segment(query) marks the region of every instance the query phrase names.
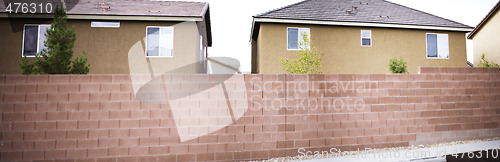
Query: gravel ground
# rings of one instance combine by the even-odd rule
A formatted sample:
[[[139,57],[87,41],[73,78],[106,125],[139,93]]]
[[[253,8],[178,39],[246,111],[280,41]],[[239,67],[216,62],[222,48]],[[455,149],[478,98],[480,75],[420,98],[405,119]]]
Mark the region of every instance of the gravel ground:
[[[371,153],[376,153],[392,151],[412,150],[424,148],[430,148],[447,146],[463,144],[477,143],[480,142],[493,141],[500,140],[500,137],[495,137],[497,138],[492,138],[476,140],[456,141],[444,143],[433,144],[427,145],[409,146],[403,147],[385,148],[381,148],[374,151],[368,152]],[[331,153],[326,156],[313,156],[315,155],[307,156],[302,156],[284,157],[276,158],[265,160],[259,161],[262,162],[271,162],[292,161],[299,161],[303,160],[320,159],[335,157],[338,157],[343,156],[335,153]],[[368,153],[364,151],[360,151],[358,152],[356,151],[349,155],[363,154]]]

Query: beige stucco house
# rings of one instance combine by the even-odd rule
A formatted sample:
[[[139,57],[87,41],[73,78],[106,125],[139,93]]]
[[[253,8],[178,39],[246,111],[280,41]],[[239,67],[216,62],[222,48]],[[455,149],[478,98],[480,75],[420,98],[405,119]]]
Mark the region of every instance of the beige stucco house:
[[[72,8],[67,11],[67,22],[69,26],[74,26],[77,35],[74,49],[74,56],[80,56],[82,51],[86,51],[88,60],[91,65],[90,74],[162,74],[172,71],[183,73],[203,73],[207,70],[206,59],[206,48],[212,45],[210,18],[210,12],[208,2],[157,1],[91,0],[81,1]],[[19,64],[23,56],[32,57],[44,48],[45,30],[50,27],[53,15],[45,13],[22,14],[6,13],[6,9],[2,0],[0,0],[0,50],[0,57],[0,74],[20,74]]]
[[[305,33],[310,39],[313,47],[317,47],[323,59],[323,73],[389,73],[388,64],[390,59],[402,57],[408,64],[409,73],[417,73],[418,66],[433,66],[462,67],[467,66],[466,53],[466,33],[472,31],[472,27],[430,14],[387,1],[381,0],[364,0],[360,1],[342,0],[306,0],[301,2],[287,6],[254,16],[251,35],[252,53],[252,73],[284,73],[280,59],[289,58],[294,58],[299,48],[298,44]]]
[[[498,42],[500,42],[500,14],[499,10],[500,6],[500,2],[498,2],[488,14],[470,34],[469,33],[468,39],[473,39],[473,43],[474,65],[478,65],[480,58],[483,53],[485,54],[488,61],[493,61],[500,64],[500,46]]]

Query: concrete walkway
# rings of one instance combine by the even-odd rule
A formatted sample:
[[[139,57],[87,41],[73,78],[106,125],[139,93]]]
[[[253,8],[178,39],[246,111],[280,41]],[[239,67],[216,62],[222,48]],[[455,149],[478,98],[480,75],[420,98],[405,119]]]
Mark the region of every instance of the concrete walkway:
[[[410,162],[408,161],[417,162],[445,162],[446,160],[444,155],[451,155],[456,154],[484,150],[497,149],[494,151],[498,151],[497,155],[500,154],[500,139],[495,141],[490,141],[474,143],[446,146],[427,148],[418,149],[410,150],[399,150],[393,151],[375,152],[357,155],[320,159],[306,160],[304,161],[311,162],[332,162],[330,161],[339,162],[400,162]]]

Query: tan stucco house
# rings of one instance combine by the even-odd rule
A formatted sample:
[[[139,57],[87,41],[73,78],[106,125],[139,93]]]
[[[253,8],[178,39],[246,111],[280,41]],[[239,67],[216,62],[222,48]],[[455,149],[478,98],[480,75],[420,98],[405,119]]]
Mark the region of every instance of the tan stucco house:
[[[493,61],[500,64],[500,46],[498,42],[500,42],[500,0],[481,22],[477,26],[469,35],[468,38],[473,40],[474,65],[478,65],[480,60],[481,55],[484,53],[488,61]]]
[[[67,11],[67,22],[69,26],[74,26],[77,35],[74,49],[74,56],[80,56],[82,51],[86,51],[88,60],[91,65],[89,73],[98,74],[160,74],[172,71],[190,73],[206,71],[206,64],[202,62],[206,59],[206,48],[212,45],[209,4],[204,2],[200,2],[123,0],[83,0]],[[0,0],[0,50],[0,57],[0,74],[20,74],[19,64],[23,56],[33,57],[44,48],[45,30],[50,27],[53,15],[44,13],[22,14],[8,14],[2,0]]]
[[[313,46],[317,47],[323,59],[323,73],[389,73],[388,64],[391,58],[403,57],[408,64],[409,73],[417,73],[418,66],[436,66],[459,67],[467,66],[466,53],[466,33],[472,31],[472,27],[388,1],[380,0],[364,0],[360,1],[342,0],[307,0],[287,6],[254,16],[251,35],[252,53],[252,73],[284,73],[280,59],[287,58],[294,58],[299,48],[298,43],[304,33],[308,35]]]

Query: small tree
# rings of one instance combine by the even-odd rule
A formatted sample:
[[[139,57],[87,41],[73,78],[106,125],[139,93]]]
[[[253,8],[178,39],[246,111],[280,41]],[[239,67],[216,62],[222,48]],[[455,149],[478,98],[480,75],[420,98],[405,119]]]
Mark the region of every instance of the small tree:
[[[31,64],[26,56],[25,56],[20,64],[22,74],[88,74],[90,64],[87,64],[87,59],[85,56],[85,51],[82,52],[82,57],[78,57],[72,61],[73,52],[72,48],[76,39],[76,35],[74,25],[71,29],[67,29],[66,16],[66,12],[64,8],[57,5],[54,14],[54,19],[50,27],[45,35],[47,39],[44,44],[47,48],[36,54],[35,59]]]
[[[322,64],[321,65],[322,58],[318,56],[318,51],[317,47],[306,48],[311,44],[307,34],[303,33],[303,40],[302,42],[298,42],[300,51],[298,51],[296,55],[300,58],[298,59],[281,59],[282,65],[283,65],[283,69],[292,74],[321,74]]]
[[[398,59],[396,58],[391,58],[389,62],[389,69],[393,74],[396,73],[408,73],[407,68],[407,64],[403,59],[403,58]]]
[[[492,61],[490,62],[485,59],[485,55],[484,52],[481,56],[481,59],[479,63],[478,67],[500,67],[498,64]]]

